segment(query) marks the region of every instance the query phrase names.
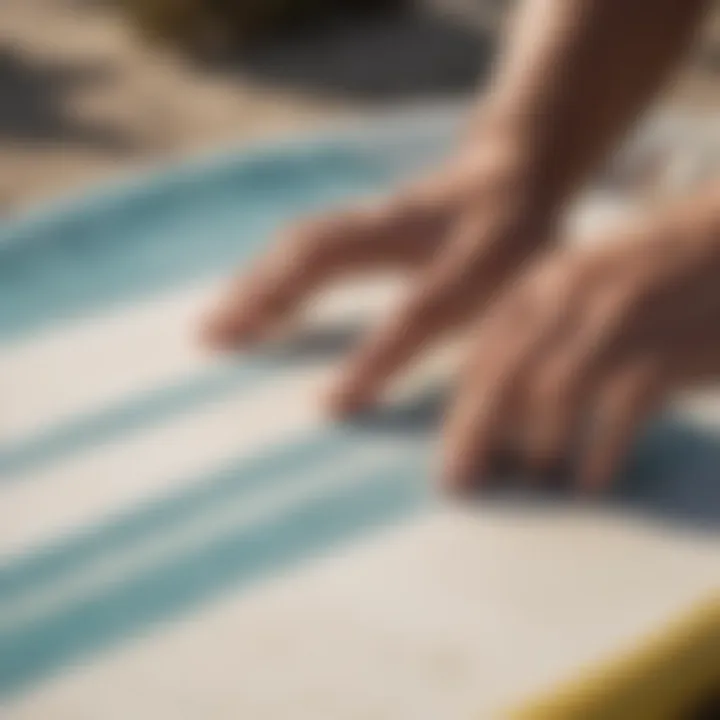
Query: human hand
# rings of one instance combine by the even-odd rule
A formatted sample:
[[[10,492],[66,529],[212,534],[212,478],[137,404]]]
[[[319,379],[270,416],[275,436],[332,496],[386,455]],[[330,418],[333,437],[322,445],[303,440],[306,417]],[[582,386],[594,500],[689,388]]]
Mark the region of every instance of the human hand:
[[[445,425],[445,473],[448,484],[461,490],[489,476],[496,461],[511,452],[518,466],[538,478],[574,463],[573,473],[582,488],[593,491],[609,484],[639,429],[671,392],[697,382],[720,379],[720,194],[717,190],[588,249],[576,248],[557,250],[529,269],[502,297],[479,326],[467,368],[462,377]]]
[[[476,313],[529,256],[547,241],[554,208],[537,189],[510,142],[497,137],[474,143],[444,169],[372,206],[355,208],[310,221],[290,229],[286,238],[235,284],[205,325],[205,336],[212,345],[223,347],[254,344],[294,313],[323,286],[344,276],[390,268],[417,273],[407,299],[364,341],[351,359],[331,399],[332,408],[340,412],[350,411],[372,401],[387,380],[412,359],[422,347]]]

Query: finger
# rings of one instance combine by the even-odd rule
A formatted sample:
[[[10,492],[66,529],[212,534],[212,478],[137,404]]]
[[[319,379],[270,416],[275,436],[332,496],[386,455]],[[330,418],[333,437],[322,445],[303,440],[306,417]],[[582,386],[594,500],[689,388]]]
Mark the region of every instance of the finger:
[[[392,377],[408,364],[429,344],[455,328],[477,311],[480,305],[492,297],[517,261],[517,248],[509,237],[506,242],[492,242],[498,238],[475,220],[463,223],[446,249],[417,283],[410,296],[384,325],[367,339],[351,359],[330,396],[330,407],[339,414],[349,413],[373,402]]]
[[[581,271],[568,282],[566,293],[558,298],[563,305],[564,324],[559,326],[555,342],[548,354],[537,364],[528,393],[528,405],[524,412],[527,463],[534,478],[552,477],[570,466],[588,407],[588,399],[594,397],[596,384],[607,375],[607,368],[614,365],[616,357],[626,348],[622,341],[626,312],[625,294],[614,292],[597,293]]]
[[[564,453],[571,423],[584,383],[591,375],[588,371],[607,354],[597,351],[604,345],[599,340],[611,325],[607,320],[610,303],[604,301],[590,312],[588,306],[591,295],[585,265],[578,264],[575,254],[565,251],[546,255],[540,262],[534,263],[483,325],[471,373],[475,379],[462,388],[465,399],[461,402],[472,404],[474,397],[488,398],[500,394],[503,399],[492,402],[484,399],[473,418],[471,410],[458,411],[459,419],[451,426],[449,434],[450,460],[457,468],[449,473],[459,483],[465,482],[463,476],[472,471],[488,473],[494,455],[511,441],[516,466],[536,462],[553,466]]]
[[[212,344],[225,345],[249,341],[260,336],[271,326],[283,320],[326,283],[342,274],[394,267],[413,267],[427,260],[433,252],[444,222],[438,206],[420,205],[408,199],[402,198],[374,208],[342,213],[307,223],[296,230],[245,276],[236,281],[218,308],[209,318],[205,328],[205,336]]]
[[[630,365],[609,378],[601,389],[595,404],[590,434],[585,440],[584,447],[578,466],[578,483],[583,490],[594,492],[606,487],[611,483],[643,423],[660,405],[666,389],[663,375],[655,365],[649,362],[639,362]]]
[[[534,479],[551,477],[569,467],[587,408],[588,398],[593,396],[596,383],[612,360],[612,356],[600,332],[588,314],[583,313],[582,305],[578,303],[564,330],[564,336],[538,364],[527,392],[529,402],[523,412],[526,461]]]
[[[578,350],[574,343],[568,342],[561,352],[544,363],[530,382],[532,386],[528,391],[528,405],[523,413],[525,462],[530,472],[530,477],[535,481],[552,479],[565,470],[572,453],[572,449],[578,430],[578,423],[590,381],[578,356]]]
[[[470,361],[461,379],[455,401],[451,407],[444,428],[444,484],[452,489],[461,490],[486,482],[494,468],[496,457],[505,453],[513,432],[516,428],[517,411],[521,403],[519,397],[526,382],[528,368],[542,346],[545,332],[542,322],[535,315],[519,292],[499,307],[481,326]]]
[[[492,380],[481,386],[470,383],[461,383],[458,396],[445,424],[442,483],[448,489],[455,492],[462,492],[485,485],[494,471],[499,457],[505,458],[507,435],[507,427],[511,424],[513,387],[519,372],[518,366],[503,361],[503,373],[494,375]]]

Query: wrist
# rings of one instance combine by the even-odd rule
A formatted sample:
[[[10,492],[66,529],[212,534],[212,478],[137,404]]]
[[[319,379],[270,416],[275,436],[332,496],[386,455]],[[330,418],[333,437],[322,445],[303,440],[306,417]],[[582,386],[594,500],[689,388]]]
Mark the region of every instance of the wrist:
[[[566,198],[559,186],[555,186],[546,180],[521,138],[501,126],[491,129],[487,126],[462,149],[455,161],[456,172],[463,178],[461,184],[466,190],[459,197],[459,201],[465,208],[479,205],[496,213],[513,215],[539,225],[552,226],[563,209]]]
[[[547,212],[558,212],[574,194],[584,178],[579,163],[574,161],[558,134],[542,117],[523,110],[520,102],[513,102],[511,98],[490,93],[472,117],[460,148],[462,157],[474,158],[487,174],[506,178],[524,193],[528,202],[540,211],[545,208]]]

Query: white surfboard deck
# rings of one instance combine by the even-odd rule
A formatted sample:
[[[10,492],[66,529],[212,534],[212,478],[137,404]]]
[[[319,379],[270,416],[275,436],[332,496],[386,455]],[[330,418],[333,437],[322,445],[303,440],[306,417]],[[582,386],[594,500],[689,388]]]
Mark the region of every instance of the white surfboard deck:
[[[154,622],[139,622],[95,652],[71,654],[49,673],[31,673],[7,699],[4,719],[149,718],[383,718],[494,717],[497,710],[572,674],[577,667],[624,650],[718,586],[718,534],[622,510],[526,500],[485,501],[463,509],[438,500],[350,540],[332,543],[250,585],[232,586]],[[325,430],[315,396],[330,379],[338,354],[330,353],[259,371],[254,379],[231,386],[188,411],[170,415],[114,438],[111,433],[45,463],[23,463],[1,487],[0,548],[7,566],[81,535],[84,528],[107,525],[153,500],[202,488],[213,469]],[[4,396],[12,398],[2,431],[16,445],[48,428],[144,392],[158,384],[178,384],[219,369],[228,361],[207,356],[196,344],[191,329],[218,287],[211,285],[175,293],[36,336],[6,349],[0,362]],[[349,492],[374,481],[374,468],[407,468],[408,439],[373,437],[313,466],[286,469],[287,479],[201,508],[148,538],[128,538],[95,557],[78,558],[65,573],[30,582],[6,598],[0,613],[0,632],[28,633],[44,619],[122,586],[138,575],[245,528],[271,522],[324,493]],[[366,297],[356,290],[338,296],[325,307],[330,327],[347,317],[361,296],[378,306],[380,295],[373,286]]]
[[[0,696],[3,720],[227,719],[488,718],[574,674],[579,667],[621,653],[720,587],[717,483],[720,401],[707,395],[677,409],[677,417],[645,451],[647,474],[639,499],[599,505],[526,497],[489,498],[461,507],[431,492],[431,426],[426,420],[335,429],[324,420],[317,400],[341,359],[345,330],[381,309],[394,290],[374,283],[340,291],[326,299],[309,319],[310,336],[249,360],[209,356],[196,342],[197,319],[219,292],[220,278],[126,303],[20,337],[0,350],[0,395],[3,399],[0,463]],[[443,357],[416,372],[404,388],[411,399],[450,366]],[[609,222],[617,207],[594,204],[584,219],[590,228]]]

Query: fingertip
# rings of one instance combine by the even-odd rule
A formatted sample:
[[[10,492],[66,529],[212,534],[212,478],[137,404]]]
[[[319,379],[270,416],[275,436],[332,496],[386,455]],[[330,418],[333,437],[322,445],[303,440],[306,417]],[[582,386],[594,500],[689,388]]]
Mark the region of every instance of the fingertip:
[[[380,393],[382,380],[377,371],[372,354],[365,351],[361,348],[341,372],[327,396],[327,403],[332,413],[341,417],[357,413],[375,404]]]
[[[220,350],[225,349],[227,338],[224,326],[216,315],[209,315],[200,322],[197,333],[198,340],[204,346],[214,350]]]
[[[459,469],[452,467],[443,471],[440,476],[440,485],[442,490],[451,497],[462,498],[466,497],[470,492],[474,484],[470,479],[469,473]]]
[[[484,484],[482,471],[474,455],[453,442],[446,450],[442,462],[440,477],[441,487],[451,495],[463,497]]]
[[[252,342],[252,333],[249,326],[241,324],[224,316],[212,316],[201,325],[200,332],[200,339],[203,344],[212,349],[222,351],[240,347]]]
[[[446,427],[443,442],[443,449],[440,464],[440,487],[451,496],[465,496],[470,488],[473,469],[468,452],[463,447],[457,433],[450,430]]]
[[[356,414],[368,408],[372,403],[373,398],[361,388],[347,383],[342,383],[333,387],[326,395],[325,400],[325,404],[332,416],[339,418],[344,418],[348,416]]]

